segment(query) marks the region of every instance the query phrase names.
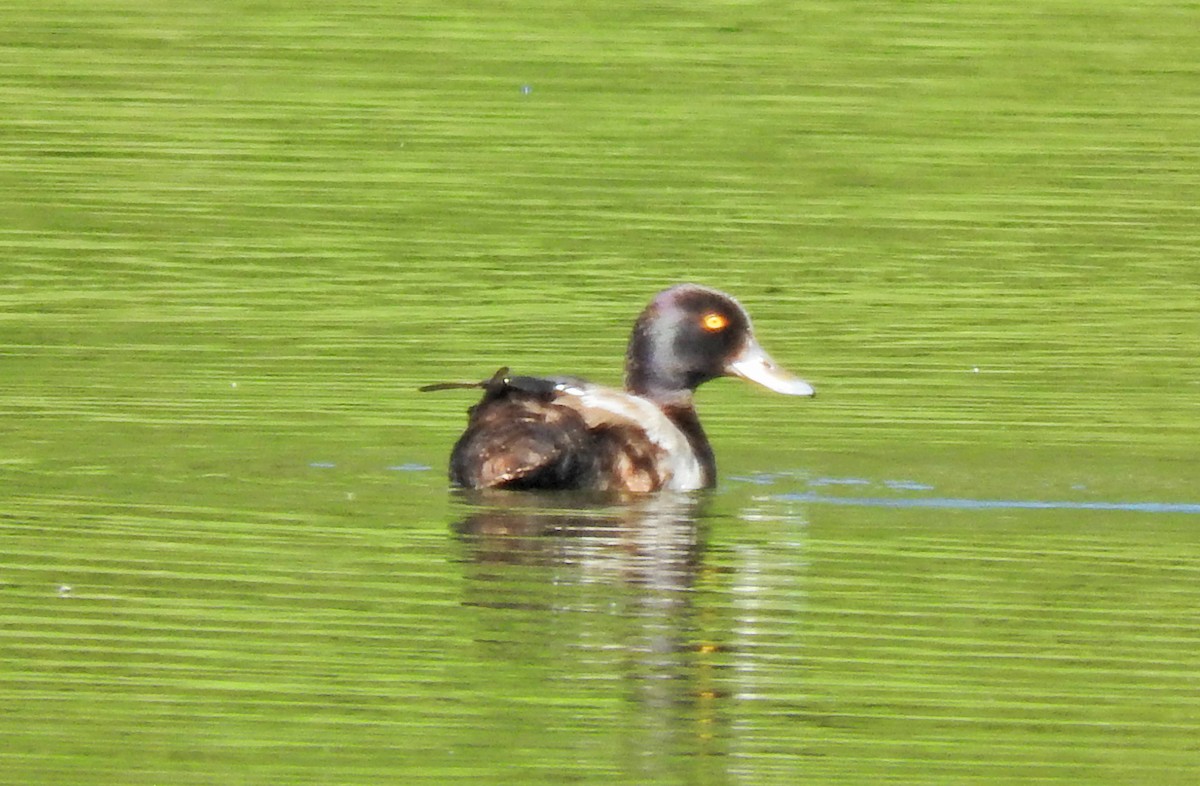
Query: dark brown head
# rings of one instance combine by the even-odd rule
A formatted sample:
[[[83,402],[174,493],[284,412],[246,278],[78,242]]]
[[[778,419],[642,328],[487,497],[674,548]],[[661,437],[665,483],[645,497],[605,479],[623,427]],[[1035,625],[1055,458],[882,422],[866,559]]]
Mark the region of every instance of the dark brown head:
[[[810,385],[778,367],[755,340],[748,314],[731,296],[716,290],[691,284],[683,284],[659,292],[637,319],[629,343],[626,360],[626,389],[633,393],[666,402],[685,396],[705,382],[721,376],[741,376],[782,394],[812,396],[815,392]]]

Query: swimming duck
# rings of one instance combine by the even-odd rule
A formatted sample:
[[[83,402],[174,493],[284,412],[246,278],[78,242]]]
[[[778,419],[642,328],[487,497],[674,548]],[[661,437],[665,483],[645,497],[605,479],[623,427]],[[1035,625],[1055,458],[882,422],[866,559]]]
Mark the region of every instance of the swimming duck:
[[[444,383],[426,386],[422,390],[470,387],[483,388],[483,398],[468,411],[468,425],[451,452],[449,474],[452,484],[468,488],[563,489],[621,492],[687,491],[713,486],[717,478],[714,455],[694,408],[693,393],[700,384],[722,376],[740,376],[781,394],[814,396],[812,386],[780,368],[755,340],[748,314],[734,298],[718,290],[684,283],[659,292],[636,319],[626,354],[624,391],[594,384],[578,378],[514,376],[505,367],[481,383]]]

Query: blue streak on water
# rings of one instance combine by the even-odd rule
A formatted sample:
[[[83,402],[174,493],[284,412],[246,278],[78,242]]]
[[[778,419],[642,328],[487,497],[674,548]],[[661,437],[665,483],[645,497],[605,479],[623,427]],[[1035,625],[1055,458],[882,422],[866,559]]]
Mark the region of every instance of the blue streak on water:
[[[390,471],[411,472],[420,472],[429,471],[431,467],[425,464],[411,462],[397,465],[389,466],[386,469]]]
[[[1149,513],[1173,513],[1200,514],[1200,503],[1130,502],[1027,500],[996,500],[930,497],[922,498],[842,497],[807,492],[778,495],[780,499],[817,504],[870,507],[951,509],[958,510],[984,510],[1007,509],[1125,511]]]
[[[934,486],[919,482],[908,480],[885,480],[884,485],[893,490],[914,491],[928,491],[933,490]]]
[[[759,474],[761,475],[738,476],[732,476],[728,479],[733,482],[741,482],[756,485],[771,485],[775,483],[777,479],[775,476],[767,474]]]

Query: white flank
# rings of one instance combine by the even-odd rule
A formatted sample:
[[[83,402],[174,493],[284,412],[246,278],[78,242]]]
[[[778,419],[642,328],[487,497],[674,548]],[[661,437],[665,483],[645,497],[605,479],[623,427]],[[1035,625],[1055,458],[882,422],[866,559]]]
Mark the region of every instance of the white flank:
[[[690,491],[702,488],[704,479],[701,465],[685,434],[653,403],[647,399],[618,390],[597,385],[570,383],[563,383],[556,386],[561,396],[568,399],[565,403],[579,411],[590,427],[617,422],[625,422],[642,430],[651,441],[662,449],[667,457],[659,469],[667,478],[664,488],[677,491]]]

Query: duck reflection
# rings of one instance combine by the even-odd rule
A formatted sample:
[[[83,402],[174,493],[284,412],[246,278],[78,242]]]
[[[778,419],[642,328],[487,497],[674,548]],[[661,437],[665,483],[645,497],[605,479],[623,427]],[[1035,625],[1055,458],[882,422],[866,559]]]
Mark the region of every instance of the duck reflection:
[[[454,527],[469,548],[472,561],[482,564],[506,563],[552,567],[569,565],[591,577],[605,576],[635,585],[682,589],[689,587],[703,550],[698,523],[706,497],[695,493],[649,495],[629,501],[613,496],[572,493],[552,495],[502,491],[462,492],[463,499],[479,507]]]
[[[717,687],[726,623],[700,603],[705,575],[705,493],[662,494],[627,500],[508,492],[473,493],[464,500],[474,508],[454,527],[462,543],[466,580],[464,603],[476,610],[476,641],[488,662],[513,675],[512,689],[533,694],[521,696],[522,703],[542,699],[560,707],[579,691],[595,700],[596,685],[608,686],[607,696],[619,699],[621,738],[640,774],[650,776],[672,757],[721,754],[721,692]],[[613,697],[614,680],[623,688]]]

